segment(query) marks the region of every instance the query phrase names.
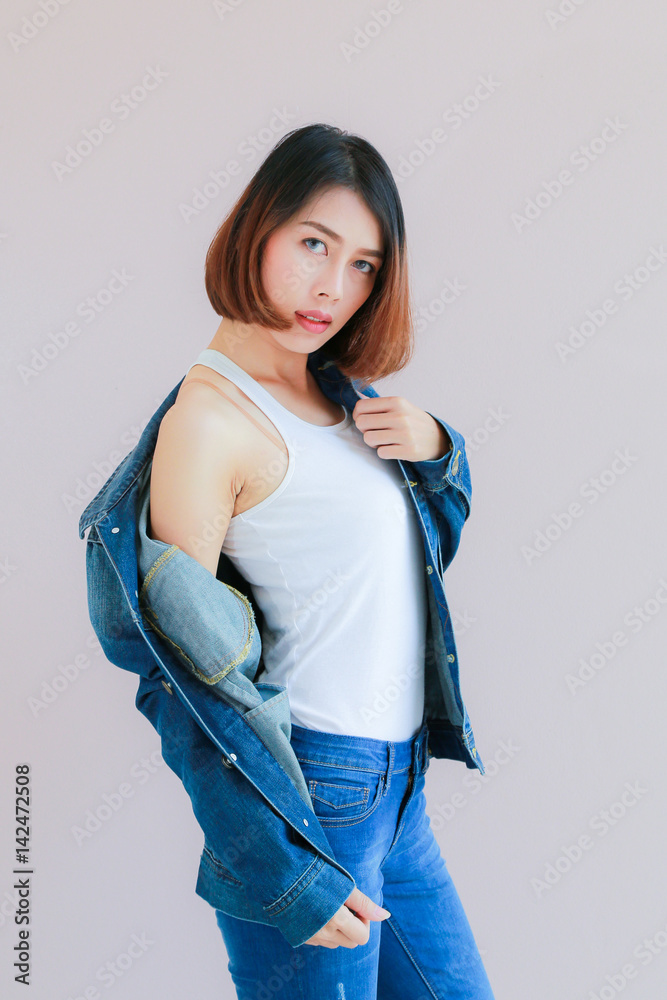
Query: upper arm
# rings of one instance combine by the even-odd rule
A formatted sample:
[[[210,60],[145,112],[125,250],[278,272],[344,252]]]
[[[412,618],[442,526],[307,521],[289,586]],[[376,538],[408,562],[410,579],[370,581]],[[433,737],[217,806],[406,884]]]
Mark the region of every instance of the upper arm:
[[[222,546],[233,511],[236,496],[240,489],[231,416],[221,407],[212,407],[204,394],[208,391],[195,386],[169,409],[161,421],[153,458],[150,486],[150,536],[169,544],[175,544],[207,568],[215,575]]]

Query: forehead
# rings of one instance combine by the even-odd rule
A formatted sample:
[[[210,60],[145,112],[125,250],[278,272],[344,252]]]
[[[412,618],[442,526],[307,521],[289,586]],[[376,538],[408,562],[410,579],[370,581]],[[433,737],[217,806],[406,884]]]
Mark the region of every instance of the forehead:
[[[291,225],[298,226],[309,220],[324,225],[339,235],[345,240],[355,243],[361,242],[366,246],[376,246],[382,250],[382,230],[379,222],[359,193],[344,187],[334,187],[316,195],[299,209],[290,221]]]

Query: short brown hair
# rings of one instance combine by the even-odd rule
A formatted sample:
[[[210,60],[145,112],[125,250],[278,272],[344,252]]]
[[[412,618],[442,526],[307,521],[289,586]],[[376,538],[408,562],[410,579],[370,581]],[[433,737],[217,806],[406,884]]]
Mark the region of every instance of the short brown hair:
[[[379,222],[384,242],[384,256],[369,297],[336,335],[323,345],[322,350],[347,376],[367,382],[395,373],[406,366],[413,353],[413,318],[410,297],[404,218],[399,194],[390,169],[380,154],[366,139],[321,122],[296,129],[283,136],[260,166],[216,232],[206,254],[204,287],[217,315],[278,330],[288,329],[289,324],[270,303],[261,282],[262,251],[269,236],[316,195],[340,185],[358,193]]]

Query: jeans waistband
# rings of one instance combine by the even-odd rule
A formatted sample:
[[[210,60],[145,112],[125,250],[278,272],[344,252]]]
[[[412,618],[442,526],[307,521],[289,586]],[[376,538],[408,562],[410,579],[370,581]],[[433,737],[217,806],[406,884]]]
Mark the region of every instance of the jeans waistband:
[[[402,771],[412,767],[414,775],[424,773],[428,766],[428,725],[423,721],[420,729],[412,738],[402,741],[386,741],[309,729],[291,724],[291,743],[296,755],[319,763],[344,765],[383,773],[389,779],[393,771]]]

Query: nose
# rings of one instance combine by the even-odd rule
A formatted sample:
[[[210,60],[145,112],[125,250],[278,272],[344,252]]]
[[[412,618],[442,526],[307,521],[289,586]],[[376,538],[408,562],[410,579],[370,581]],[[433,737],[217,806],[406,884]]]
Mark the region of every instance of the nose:
[[[331,302],[336,302],[341,298],[343,289],[344,269],[344,265],[338,266],[332,262],[319,269],[314,281],[312,290],[317,297],[325,297]]]

